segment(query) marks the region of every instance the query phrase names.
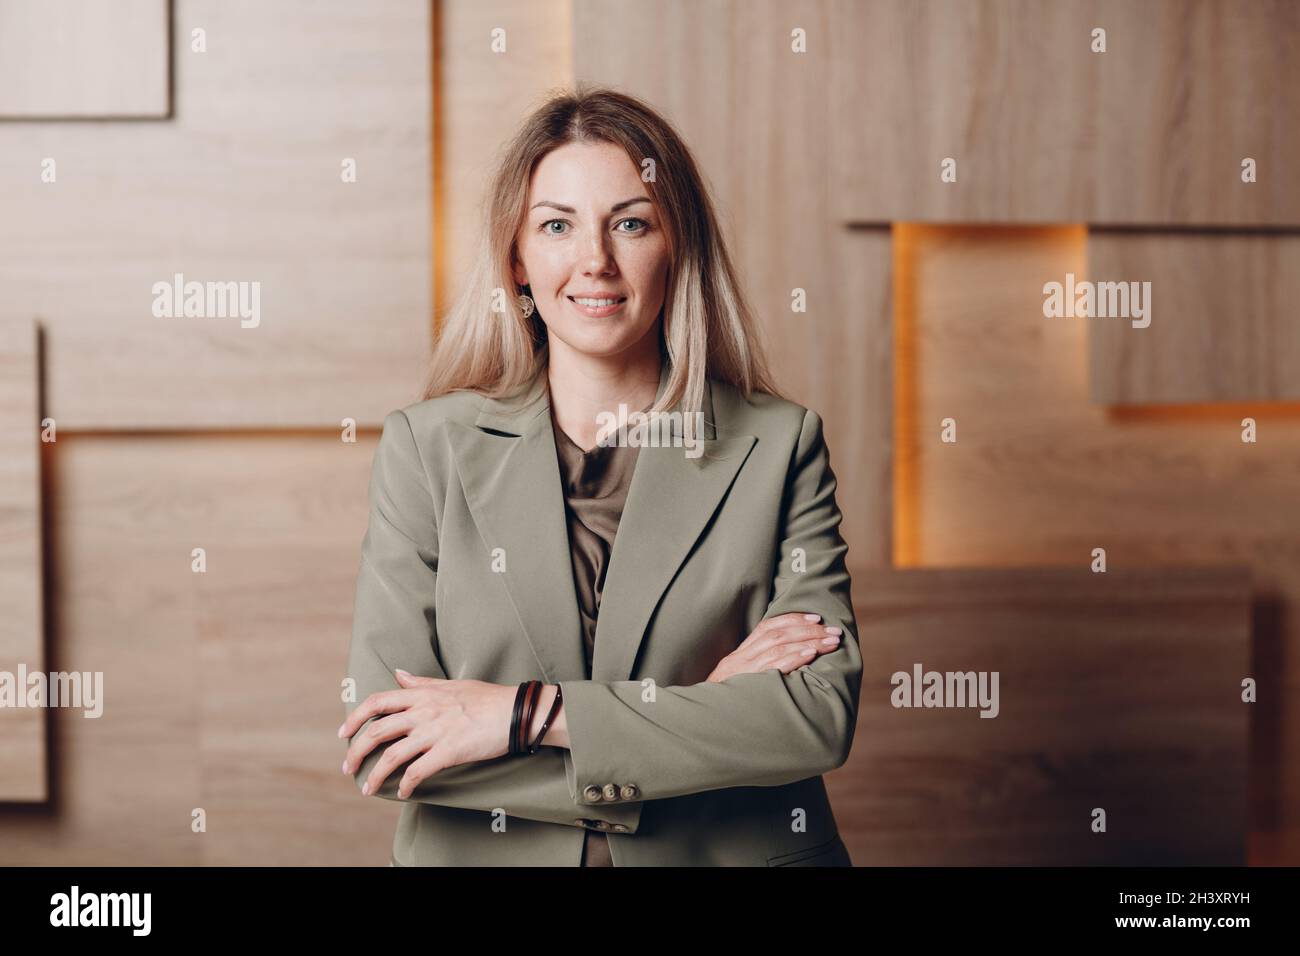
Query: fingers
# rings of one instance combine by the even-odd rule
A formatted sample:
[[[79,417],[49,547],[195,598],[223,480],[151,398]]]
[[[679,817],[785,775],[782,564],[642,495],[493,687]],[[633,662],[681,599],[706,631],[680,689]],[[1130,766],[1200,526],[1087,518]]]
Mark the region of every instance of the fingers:
[[[414,721],[403,712],[376,721],[353,739],[348,748],[342,766],[342,773],[350,773],[360,766],[366,755],[380,743],[405,735],[412,728]]]
[[[362,789],[363,795],[369,795],[377,792],[382,784],[392,773],[396,769],[426,749],[427,745],[410,737],[405,738],[390,745],[370,772]]]
[[[819,614],[803,612],[790,612],[760,621],[750,636],[739,646],[743,647],[752,643],[758,643],[790,626],[814,624],[822,619]]]
[[[774,651],[785,653],[789,645],[819,642],[819,646],[832,647],[837,646],[842,633],[841,628],[801,622],[786,624],[772,628],[758,638],[747,652],[756,655],[767,655]]]
[[[833,652],[840,647],[840,638],[835,635],[826,635],[820,627],[813,627],[809,637],[809,629],[804,629],[801,633],[806,636],[798,640],[788,636],[764,648],[755,649],[746,655],[736,651],[723,660],[715,670],[716,676],[711,675],[710,680],[724,680],[737,674],[760,673],[775,668],[786,674],[812,661],[821,654]]]
[[[818,643],[785,650],[783,654],[771,659],[764,669],[776,668],[784,674],[788,674],[799,667],[809,663],[822,653],[826,653],[836,648]]]
[[[426,753],[410,765],[399,782],[398,793],[400,798],[405,799],[428,777],[451,765],[436,745],[430,747]]]
[[[760,673],[774,668],[787,675],[799,667],[809,663],[821,654],[835,651],[840,644],[837,638],[829,644],[820,639],[792,644],[784,644],[746,659],[731,655],[721,663],[709,680],[722,681],[739,674]]]
[[[448,682],[439,678],[413,675],[403,669],[398,669],[393,672],[399,684],[403,687],[419,687],[425,685]]]
[[[346,717],[338,732],[340,738],[351,737],[366,720],[379,714],[392,713],[402,710],[409,706],[414,698],[412,692],[404,689],[372,693]]]
[[[740,673],[760,673],[775,667],[786,673],[814,659],[818,654],[836,650],[840,644],[842,629],[838,627],[825,627],[818,623],[822,615],[810,612],[791,612],[762,620],[755,628],[751,635],[720,663],[718,670],[720,681]]]

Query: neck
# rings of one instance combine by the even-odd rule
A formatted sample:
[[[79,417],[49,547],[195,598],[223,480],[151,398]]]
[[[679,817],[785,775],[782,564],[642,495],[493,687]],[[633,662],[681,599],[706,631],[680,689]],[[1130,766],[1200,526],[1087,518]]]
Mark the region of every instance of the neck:
[[[620,404],[626,405],[628,410],[643,410],[653,403],[658,389],[661,367],[657,337],[647,336],[649,348],[613,357],[593,357],[565,348],[555,349],[553,340],[546,371],[552,411],[556,424],[581,448],[588,451],[596,445],[601,413],[618,414]]]

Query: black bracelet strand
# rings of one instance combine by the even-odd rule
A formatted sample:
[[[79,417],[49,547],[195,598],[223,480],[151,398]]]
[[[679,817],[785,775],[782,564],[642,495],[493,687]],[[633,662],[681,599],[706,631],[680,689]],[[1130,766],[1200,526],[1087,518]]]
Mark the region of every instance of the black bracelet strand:
[[[541,747],[541,743],[547,732],[562,702],[562,691],[560,686],[557,682],[556,689],[556,694],[540,731],[533,743],[526,751],[530,754],[535,754]]]
[[[525,690],[528,686],[527,682],[522,682],[518,687],[514,703],[509,731],[509,754],[518,754],[519,727]]]
[[[524,705],[519,732],[518,753],[526,753],[528,745],[528,736],[541,687],[541,682],[536,680],[527,682]]]

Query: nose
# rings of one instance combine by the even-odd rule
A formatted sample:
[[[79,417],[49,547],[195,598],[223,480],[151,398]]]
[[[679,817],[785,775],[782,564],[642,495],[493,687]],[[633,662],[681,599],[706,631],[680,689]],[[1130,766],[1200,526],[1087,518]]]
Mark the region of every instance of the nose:
[[[602,230],[595,230],[587,242],[582,264],[584,276],[590,277],[597,275],[603,276],[612,275],[618,271],[607,242],[607,238]]]

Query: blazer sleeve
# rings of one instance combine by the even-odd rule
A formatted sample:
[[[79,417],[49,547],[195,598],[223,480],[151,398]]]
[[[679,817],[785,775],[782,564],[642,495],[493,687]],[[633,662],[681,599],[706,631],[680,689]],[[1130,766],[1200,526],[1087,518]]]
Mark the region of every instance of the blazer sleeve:
[[[344,706],[347,714],[374,692],[399,689],[394,670],[447,679],[446,672],[436,653],[436,591],[438,560],[438,533],[431,489],[407,416],[401,409],[387,414],[373,462],[369,488],[369,518],[362,548],[347,673],[355,682],[355,699]],[[406,800],[490,812],[499,808],[509,816],[579,827],[584,808],[575,802],[566,779],[566,764],[560,748],[544,747],[535,755],[511,755],[446,768],[423,781]],[[640,802],[602,808],[601,817],[635,832],[640,818]],[[353,774],[358,790],[391,742],[376,745]],[[376,795],[401,802],[397,789],[405,763],[384,780]],[[356,731],[363,734],[373,718]]]
[[[819,415],[806,409],[782,507],[782,538],[772,597],[763,619],[791,612],[820,612],[824,624],[842,627],[841,646],[786,674],[775,668],[760,673],[736,675],[720,683],[655,687],[652,701],[639,681],[563,681],[562,685],[570,748],[564,752],[575,801],[596,803],[602,799],[588,787],[634,784],[645,801],[722,788],[784,785],[829,771],[845,763],[854,737],[862,667],[845,558],[847,549],[839,531],[842,516],[835,502],[835,483]],[[807,568],[795,569],[796,549],[801,549]]]

